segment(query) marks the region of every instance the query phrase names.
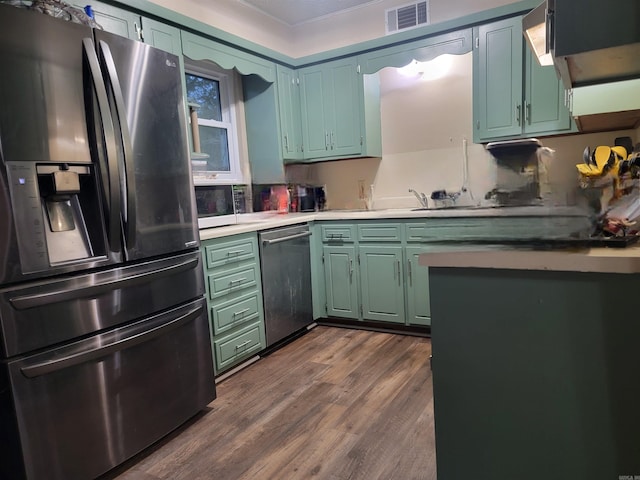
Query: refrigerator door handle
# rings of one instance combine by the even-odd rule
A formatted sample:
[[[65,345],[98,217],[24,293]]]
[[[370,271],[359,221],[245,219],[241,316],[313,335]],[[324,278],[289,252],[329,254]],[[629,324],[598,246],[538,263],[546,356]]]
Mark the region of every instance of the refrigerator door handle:
[[[99,49],[107,71],[107,75],[113,94],[123,147],[126,184],[126,215],[125,230],[126,248],[134,248],[136,241],[136,227],[137,223],[136,216],[135,175],[133,163],[133,152],[130,132],[127,120],[127,114],[124,99],[115,64],[111,51],[107,43],[100,39],[99,44]]]
[[[97,101],[104,137],[106,160],[106,168],[108,172],[108,210],[108,233],[109,247],[111,251],[120,251],[120,223],[119,219],[121,208],[120,182],[117,158],[117,150],[114,127],[110,114],[108,98],[104,81],[93,41],[91,38],[83,38],[83,47]],[[107,175],[106,171],[101,173]]]
[[[52,358],[20,369],[21,373],[28,378],[33,378],[51,373],[87,362],[96,360],[116,352],[147,342],[165,334],[181,326],[198,317],[203,311],[202,304],[181,316],[161,325],[126,338],[114,341],[91,350],[75,353],[61,357],[57,357],[56,352],[52,353]]]
[[[23,310],[66,301],[95,296],[117,289],[128,287],[146,282],[153,277],[154,280],[164,276],[174,275],[179,272],[196,268],[199,262],[198,258],[193,258],[183,262],[133,275],[124,278],[120,277],[98,283],[94,283],[93,276],[89,276],[80,284],[75,284],[60,288],[51,291],[35,294],[21,295],[8,299],[12,306],[18,310]]]

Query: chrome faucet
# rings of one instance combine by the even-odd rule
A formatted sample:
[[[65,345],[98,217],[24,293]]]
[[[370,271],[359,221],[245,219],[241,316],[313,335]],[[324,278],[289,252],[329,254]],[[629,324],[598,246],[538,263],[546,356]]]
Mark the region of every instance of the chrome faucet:
[[[422,208],[428,208],[428,201],[427,196],[423,193],[418,193],[416,190],[412,189],[408,189],[409,192],[414,194],[418,200]]]

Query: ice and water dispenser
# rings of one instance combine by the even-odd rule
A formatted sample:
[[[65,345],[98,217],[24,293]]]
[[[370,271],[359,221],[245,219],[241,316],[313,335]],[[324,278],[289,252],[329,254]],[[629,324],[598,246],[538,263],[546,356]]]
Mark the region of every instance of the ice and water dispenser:
[[[21,264],[23,273],[31,273],[45,270],[72,262],[85,261],[99,257],[105,257],[107,250],[103,212],[101,207],[97,173],[93,164],[80,164],[20,162],[8,162],[7,170],[12,200],[12,205],[17,233]]]

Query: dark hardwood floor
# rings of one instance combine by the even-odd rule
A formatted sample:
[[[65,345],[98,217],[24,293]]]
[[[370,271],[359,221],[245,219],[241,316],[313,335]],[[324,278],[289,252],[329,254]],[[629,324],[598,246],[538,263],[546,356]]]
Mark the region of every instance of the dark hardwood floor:
[[[119,480],[195,480],[199,479],[226,480],[316,479],[339,480],[347,479],[426,480],[436,478],[432,386],[429,362],[431,342],[425,338],[321,326],[220,383],[217,388],[218,398],[202,413],[162,441],[104,477]]]

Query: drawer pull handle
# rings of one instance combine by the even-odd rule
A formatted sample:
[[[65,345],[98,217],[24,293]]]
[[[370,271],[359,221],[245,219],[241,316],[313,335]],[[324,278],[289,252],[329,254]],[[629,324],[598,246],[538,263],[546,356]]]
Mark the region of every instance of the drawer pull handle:
[[[249,308],[246,308],[244,309],[233,313],[233,317],[235,317],[243,315],[249,311]]]
[[[237,279],[232,280],[231,279],[229,283],[231,287],[232,286],[241,284],[246,281],[246,277],[245,277]]]
[[[251,340],[248,340],[241,344],[235,346],[235,349],[238,350],[242,349],[251,343]]]
[[[331,233],[330,235],[329,233],[329,238],[332,239],[339,239],[343,238],[343,234],[342,233],[338,234],[335,234]]]
[[[243,250],[232,250],[227,252],[227,256],[238,255],[245,253],[245,251]]]

